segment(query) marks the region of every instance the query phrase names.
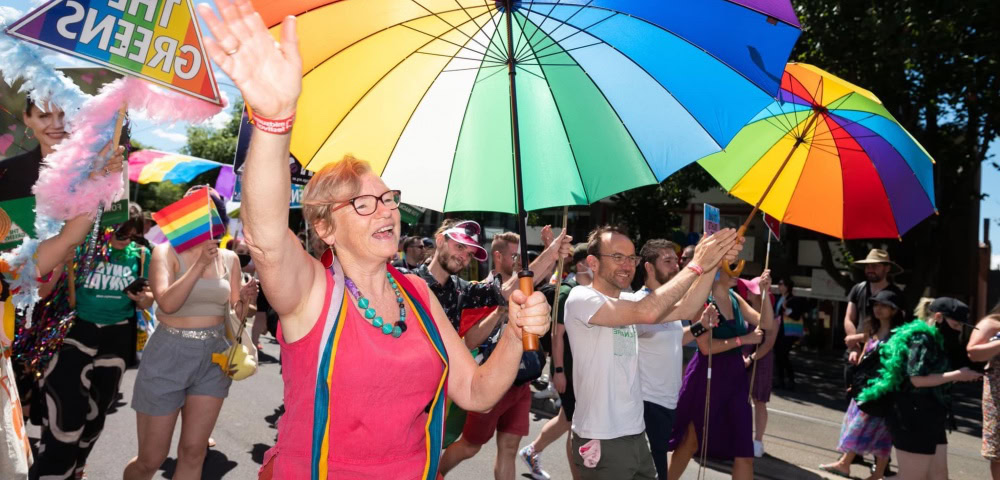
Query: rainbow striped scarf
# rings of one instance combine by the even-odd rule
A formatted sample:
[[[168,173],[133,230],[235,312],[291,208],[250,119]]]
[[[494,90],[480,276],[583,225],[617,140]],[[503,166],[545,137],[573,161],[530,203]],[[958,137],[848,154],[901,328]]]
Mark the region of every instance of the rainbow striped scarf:
[[[314,417],[312,437],[311,480],[324,480],[328,478],[328,462],[330,447],[329,433],[331,420],[330,399],[337,349],[350,304],[346,297],[343,271],[336,260],[333,267],[334,285],[330,308],[321,341],[322,348],[319,357],[314,404]],[[443,439],[446,397],[446,382],[449,370],[448,357],[441,337],[428,307],[417,298],[415,287],[407,278],[389,264],[388,270],[401,288],[405,302],[417,315],[421,329],[429,339],[445,366],[434,398],[431,404],[425,431],[427,458],[421,479],[434,480],[437,474]],[[336,311],[336,316],[331,314]]]

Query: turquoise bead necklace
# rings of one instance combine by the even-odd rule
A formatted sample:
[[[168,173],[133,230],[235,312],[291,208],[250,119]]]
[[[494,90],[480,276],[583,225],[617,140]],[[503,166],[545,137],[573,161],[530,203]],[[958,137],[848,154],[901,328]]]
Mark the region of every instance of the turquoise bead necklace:
[[[398,284],[389,272],[386,272],[386,276],[396,295],[396,300],[399,311],[399,321],[394,325],[386,321],[380,316],[378,316],[376,310],[370,306],[369,299],[364,296],[353,281],[349,278],[345,277],[345,285],[350,292],[357,300],[357,307],[363,311],[364,317],[370,321],[372,326],[378,329],[385,335],[390,335],[395,338],[399,338],[406,329],[405,319],[406,313],[404,299]]]

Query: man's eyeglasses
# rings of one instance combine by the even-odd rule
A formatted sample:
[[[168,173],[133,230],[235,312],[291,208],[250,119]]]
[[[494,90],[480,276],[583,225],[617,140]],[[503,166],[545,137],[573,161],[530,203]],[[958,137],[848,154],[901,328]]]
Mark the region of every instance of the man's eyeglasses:
[[[362,216],[368,216],[373,214],[376,210],[379,201],[390,210],[395,210],[399,208],[401,194],[401,190],[390,190],[379,196],[373,195],[361,195],[344,202],[333,209],[333,211],[339,210],[349,205],[354,207],[356,213]]]
[[[626,265],[626,261],[630,262],[632,266],[638,266],[642,259],[642,257],[637,255],[625,255],[618,253],[613,254],[598,254],[599,257],[607,257],[612,259],[616,264],[621,265]]]
[[[115,240],[121,241],[130,240],[134,238],[133,234],[131,232],[127,232],[115,231],[113,236]]]

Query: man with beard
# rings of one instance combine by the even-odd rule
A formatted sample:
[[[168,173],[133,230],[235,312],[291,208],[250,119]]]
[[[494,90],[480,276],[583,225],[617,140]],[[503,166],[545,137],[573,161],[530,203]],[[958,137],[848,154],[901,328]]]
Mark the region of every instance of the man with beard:
[[[887,251],[882,249],[872,249],[864,260],[855,261],[854,265],[864,268],[865,280],[853,286],[848,295],[848,304],[843,322],[845,333],[845,343],[847,347],[847,364],[844,371],[845,383],[849,383],[850,379],[848,371],[850,365],[856,365],[865,342],[856,333],[864,331],[863,326],[869,317],[873,315],[873,309],[874,303],[870,301],[877,293],[883,290],[889,290],[894,292],[898,295],[903,292],[900,288],[889,280],[889,276],[902,270],[896,263],[892,262]],[[863,455],[855,455],[853,463],[864,464]],[[886,476],[894,475],[887,466]],[[876,462],[872,461],[873,473]]]
[[[863,267],[866,280],[855,285],[848,294],[848,305],[844,319],[845,342],[850,352],[852,363],[860,353],[863,342],[859,340],[847,340],[863,329],[864,322],[872,315],[873,304],[869,300],[881,290],[888,289],[898,294],[902,293],[901,289],[889,280],[889,274],[897,273],[902,270],[898,265],[891,261],[887,251],[880,249],[872,249],[864,260],[854,262],[855,266]]]
[[[605,226],[594,230],[588,238],[587,265],[595,274],[592,285],[574,287],[566,302],[565,323],[574,356],[573,382],[577,401],[572,423],[573,460],[584,479],[656,479],[656,472],[644,432],[643,396],[639,379],[639,347],[636,325],[665,323],[693,317],[702,309],[710,291],[718,266],[723,259],[732,261],[743,247],[734,229],[726,229],[702,240],[696,247],[693,258],[686,268],[668,281],[643,295],[625,293],[642,258],[636,255],[633,243],[621,229]]]
[[[682,385],[683,345],[695,340],[690,327],[683,327],[680,322],[668,322],[636,326],[638,337],[639,373],[643,404],[643,412],[646,436],[649,442],[653,460],[659,480],[666,480],[668,443],[671,436],[680,389]],[[642,288],[633,297],[640,300],[675,277],[680,270],[678,254],[679,246],[665,239],[653,239],[646,242],[640,251],[642,259],[642,270],[645,280]]]
[[[445,475],[461,462],[476,455],[496,432],[497,454],[495,461],[494,475],[497,480],[513,480],[515,475],[515,459],[521,438],[528,433],[530,424],[531,394],[529,382],[541,375],[544,351],[524,352],[520,369],[513,385],[499,402],[487,413],[469,412],[459,440],[448,446],[441,458],[440,474]],[[493,285],[513,286],[517,271],[521,270],[521,261],[519,253],[520,237],[517,233],[505,232],[494,236],[490,249],[494,267],[486,283]],[[530,266],[536,280],[549,278],[558,258],[568,255],[571,251],[571,238],[563,232],[546,248]],[[487,319],[466,333],[467,345],[471,346],[468,338],[473,336],[474,329],[480,331],[490,328],[490,333],[484,345],[478,349],[483,358],[476,361],[484,361],[502,333],[505,324],[496,324],[496,319]]]

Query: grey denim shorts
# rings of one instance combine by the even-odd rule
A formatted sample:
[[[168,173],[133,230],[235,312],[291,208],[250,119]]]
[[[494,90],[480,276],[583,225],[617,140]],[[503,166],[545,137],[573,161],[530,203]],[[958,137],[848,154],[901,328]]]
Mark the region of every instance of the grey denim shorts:
[[[206,395],[219,398],[226,398],[232,381],[217,364],[211,362],[212,353],[223,352],[230,345],[225,338],[223,325],[197,329],[176,329],[160,323],[150,337],[145,347],[135,382],[131,407],[138,412],[153,416],[160,416],[170,414],[182,408],[188,395]]]

